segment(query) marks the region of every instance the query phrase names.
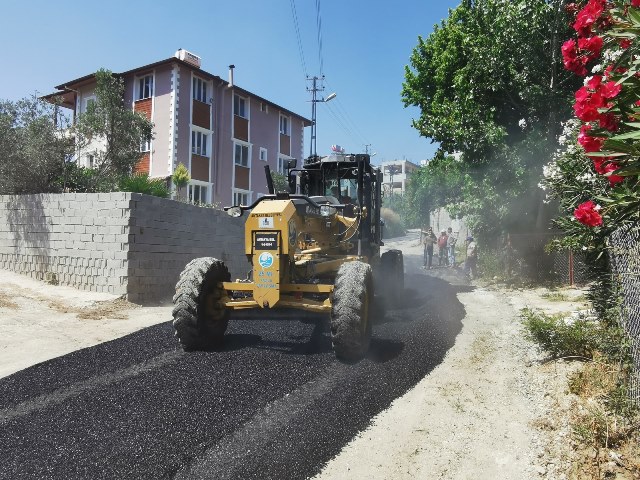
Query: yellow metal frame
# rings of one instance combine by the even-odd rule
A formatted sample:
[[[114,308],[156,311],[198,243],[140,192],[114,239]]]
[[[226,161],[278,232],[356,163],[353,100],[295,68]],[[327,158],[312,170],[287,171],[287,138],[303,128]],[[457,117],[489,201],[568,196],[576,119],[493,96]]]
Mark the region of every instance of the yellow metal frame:
[[[281,295],[277,305],[273,308],[295,308],[320,313],[328,313],[331,308],[330,296],[334,289],[334,285],[324,284],[280,284],[280,293],[306,293],[325,294],[330,295],[323,301],[319,301],[292,295]],[[221,303],[227,308],[238,310],[240,309],[263,308],[254,298],[232,299],[228,295],[221,298]],[[246,282],[222,282],[222,288],[227,291],[233,291],[254,292],[255,284]]]

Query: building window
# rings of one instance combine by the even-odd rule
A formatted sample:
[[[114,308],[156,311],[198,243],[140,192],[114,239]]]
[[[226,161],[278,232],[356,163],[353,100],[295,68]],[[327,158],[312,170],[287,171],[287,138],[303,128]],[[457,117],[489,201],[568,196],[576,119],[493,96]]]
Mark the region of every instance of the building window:
[[[260,152],[259,157],[261,161],[267,161],[267,149],[260,147]]]
[[[203,156],[208,156],[207,153],[208,135],[203,133],[199,131],[192,131],[192,153]]]
[[[283,156],[278,156],[277,172],[281,174],[286,174],[286,167],[290,159],[289,157]]]
[[[86,113],[91,105],[94,104],[95,104],[96,98],[95,96],[90,96],[92,97],[89,97],[84,100],[84,107],[83,112]]]
[[[247,118],[246,99],[236,94],[234,96],[234,114],[243,118]]]
[[[197,77],[193,77],[193,99],[202,102],[206,103],[208,101],[207,92],[207,83],[203,80]]]
[[[140,100],[152,97],[153,95],[153,75],[147,75],[138,79],[138,88],[136,100]]]
[[[261,112],[268,113],[268,104],[265,102],[261,102]]]
[[[280,118],[280,134],[285,135],[289,135],[289,118],[281,115]]]
[[[242,190],[240,190],[234,189],[233,194],[233,205],[248,205],[249,203],[249,192]]]
[[[88,168],[94,168],[95,164],[95,159],[94,155],[90,155],[92,154],[88,155],[87,156],[87,164]]]
[[[249,166],[249,146],[236,143],[234,146],[234,163],[237,165],[247,167]]]
[[[208,188],[206,185],[194,184],[189,184],[188,189],[189,201],[193,203],[208,203]]]
[[[146,139],[141,142],[140,151],[143,152],[149,152],[151,149],[151,139]]]

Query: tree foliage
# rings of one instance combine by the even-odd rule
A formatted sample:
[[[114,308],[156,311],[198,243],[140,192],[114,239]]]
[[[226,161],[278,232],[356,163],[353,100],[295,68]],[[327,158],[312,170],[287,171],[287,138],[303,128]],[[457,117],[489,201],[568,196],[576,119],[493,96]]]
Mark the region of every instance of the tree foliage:
[[[535,186],[541,177],[542,166],[555,148],[554,139],[558,131],[559,122],[570,115],[569,100],[577,81],[562,70],[559,43],[568,30],[568,18],[561,0],[516,0],[509,2],[501,0],[466,0],[425,39],[420,37],[406,68],[402,96],[405,106],[417,106],[422,114],[413,123],[421,135],[440,143],[441,151],[461,153],[462,162],[454,177],[462,182],[459,189],[460,196],[449,203],[453,213],[466,216],[478,234],[494,235],[505,229],[531,229],[532,225],[540,224],[542,199]],[[433,207],[446,206],[448,199],[435,194]],[[439,182],[448,183],[446,171]]]
[[[177,195],[180,199],[182,189],[188,184],[191,179],[191,177],[185,165],[181,161],[174,171],[172,177],[172,181],[175,186],[177,190]]]
[[[115,76],[108,70],[102,69],[95,73],[96,80],[95,101],[88,104],[86,112],[80,115],[74,129],[79,155],[90,154],[94,156],[95,172],[95,185],[110,184],[115,189],[120,178],[132,173],[141,156],[140,149],[141,143],[152,138],[153,124],[141,114],[133,111],[124,105],[124,83],[122,78]]]
[[[39,99],[34,96],[16,102],[0,101],[0,194],[26,194],[58,191],[59,187],[54,180],[63,172],[65,161],[73,151],[73,141],[60,130],[68,124],[68,119],[61,114],[59,107]]]

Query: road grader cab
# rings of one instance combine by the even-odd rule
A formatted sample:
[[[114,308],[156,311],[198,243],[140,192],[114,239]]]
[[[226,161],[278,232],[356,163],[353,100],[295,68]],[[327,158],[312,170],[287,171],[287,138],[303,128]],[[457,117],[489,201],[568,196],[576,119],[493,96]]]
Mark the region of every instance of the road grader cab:
[[[245,225],[244,250],[251,267],[246,278],[232,281],[228,270],[222,261],[210,257],[194,259],[184,269],[177,284],[174,298],[173,323],[177,336],[185,351],[221,346],[231,311],[246,309],[262,309],[266,317],[283,308],[329,314],[332,344],[337,357],[352,360],[362,357],[368,349],[371,335],[374,288],[390,301],[398,298],[404,288],[403,259],[400,250],[391,250],[380,255],[383,223],[380,216],[382,172],[370,163],[370,155],[353,155],[335,154],[324,158],[315,156],[308,158],[299,170],[293,161],[287,173],[290,192],[275,192],[268,167],[266,171],[270,194],[258,198],[253,204],[224,207],[229,215],[239,217],[248,212]]]

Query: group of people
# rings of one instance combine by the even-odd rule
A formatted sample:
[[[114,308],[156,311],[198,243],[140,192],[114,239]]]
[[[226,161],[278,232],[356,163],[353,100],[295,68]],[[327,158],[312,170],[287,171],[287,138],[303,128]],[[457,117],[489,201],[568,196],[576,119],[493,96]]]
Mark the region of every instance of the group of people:
[[[457,237],[453,232],[451,226],[445,231],[443,229],[437,238],[431,226],[426,230],[421,230],[422,242],[424,246],[424,258],[423,267],[427,269],[433,268],[433,262],[434,248],[437,244],[438,250],[438,266],[443,267],[456,268],[456,254],[455,249]],[[465,273],[473,278],[477,277],[477,248],[473,237],[469,236],[466,240],[467,246],[467,254],[465,260],[464,269]]]

